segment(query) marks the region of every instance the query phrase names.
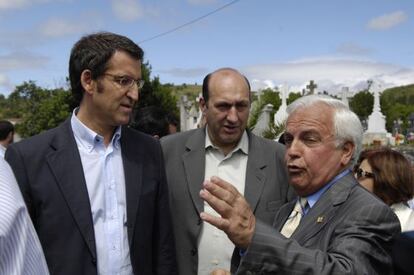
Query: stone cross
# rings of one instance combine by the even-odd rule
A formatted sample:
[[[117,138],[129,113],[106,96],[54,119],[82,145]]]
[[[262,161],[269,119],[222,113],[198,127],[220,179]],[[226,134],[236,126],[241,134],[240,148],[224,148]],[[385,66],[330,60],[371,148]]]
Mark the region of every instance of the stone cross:
[[[317,87],[316,82],[315,84],[313,80],[310,80],[310,82],[306,87],[308,90],[309,88],[309,93],[307,94],[314,94],[314,91]]]

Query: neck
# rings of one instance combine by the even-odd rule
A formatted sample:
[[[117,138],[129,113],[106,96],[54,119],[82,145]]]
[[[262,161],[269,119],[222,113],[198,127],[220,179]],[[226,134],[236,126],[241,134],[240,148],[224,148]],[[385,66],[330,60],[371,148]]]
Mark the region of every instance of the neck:
[[[87,112],[86,108],[79,108],[79,110],[77,114],[76,115],[79,120],[90,129],[100,135],[104,138],[104,143],[107,147],[110,142],[116,128],[115,126],[109,126],[106,124],[101,122],[95,118],[92,119],[94,116]]]

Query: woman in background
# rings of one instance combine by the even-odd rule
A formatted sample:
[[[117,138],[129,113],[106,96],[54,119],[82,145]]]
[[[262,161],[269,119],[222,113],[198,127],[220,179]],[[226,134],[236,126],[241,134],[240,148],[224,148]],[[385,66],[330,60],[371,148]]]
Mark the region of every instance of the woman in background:
[[[358,163],[354,168],[355,175],[360,184],[365,188],[376,195],[391,207],[400,220],[401,228],[402,232],[414,230],[414,211],[408,206],[407,201],[413,198],[414,193],[413,170],[409,161],[400,153],[388,148],[382,148],[378,149],[372,149],[363,151],[360,155]]]

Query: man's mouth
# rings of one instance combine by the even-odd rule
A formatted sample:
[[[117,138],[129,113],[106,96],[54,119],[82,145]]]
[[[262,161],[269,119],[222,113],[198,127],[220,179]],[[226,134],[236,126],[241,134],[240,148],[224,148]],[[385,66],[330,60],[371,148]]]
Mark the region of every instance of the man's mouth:
[[[300,174],[304,169],[296,165],[290,164],[288,164],[287,167],[289,174],[294,175]]]

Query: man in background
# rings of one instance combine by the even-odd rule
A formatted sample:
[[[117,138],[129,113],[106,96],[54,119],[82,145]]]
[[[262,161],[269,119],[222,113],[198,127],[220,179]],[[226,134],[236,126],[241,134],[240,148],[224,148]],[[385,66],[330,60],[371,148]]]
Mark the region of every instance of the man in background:
[[[14,128],[13,124],[9,121],[5,120],[0,120],[0,158],[4,158],[5,153],[8,146],[12,143],[13,143],[14,132]]]
[[[125,126],[129,123],[133,108],[138,99],[143,84],[141,68],[143,57],[143,50],[127,37],[111,33],[101,32],[82,37],[72,48],[69,64],[69,75],[73,97],[80,103],[70,117],[58,127],[10,146],[5,155],[13,169],[41,242],[51,274],[126,274],[176,274],[175,252],[168,198],[168,193],[161,147],[155,139]]]
[[[265,222],[271,225],[275,213],[288,199],[288,183],[286,171],[283,162],[284,146],[276,142],[258,137],[246,129],[251,103],[251,94],[249,82],[244,76],[235,69],[223,68],[205,76],[203,83],[203,98],[200,102],[202,111],[206,121],[205,127],[168,136],[161,140],[166,166],[170,195],[170,200],[177,251],[177,258],[180,275],[208,274],[217,267],[229,268],[234,246],[224,233],[207,223],[203,223],[199,216],[201,212],[215,213],[215,211],[201,200],[199,196],[203,181],[215,175],[237,184],[237,190],[245,196],[255,214]],[[235,257],[239,256],[236,250]]]

